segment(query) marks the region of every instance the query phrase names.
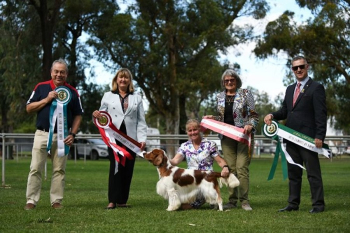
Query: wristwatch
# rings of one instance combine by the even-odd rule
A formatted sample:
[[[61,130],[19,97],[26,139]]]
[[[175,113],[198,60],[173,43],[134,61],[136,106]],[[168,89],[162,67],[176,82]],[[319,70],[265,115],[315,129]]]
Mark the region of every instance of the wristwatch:
[[[68,134],[73,136],[74,139],[76,136],[77,135],[71,132]]]
[[[229,166],[227,165],[225,165],[221,168],[223,168],[227,167],[229,170]]]

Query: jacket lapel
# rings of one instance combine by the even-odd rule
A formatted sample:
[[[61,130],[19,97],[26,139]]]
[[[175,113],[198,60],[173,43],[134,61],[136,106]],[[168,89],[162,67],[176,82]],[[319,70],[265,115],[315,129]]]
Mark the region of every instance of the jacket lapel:
[[[235,109],[238,107],[240,98],[242,98],[241,92],[240,90],[242,89],[238,89],[236,92],[236,93],[233,104],[233,112],[235,112]]]

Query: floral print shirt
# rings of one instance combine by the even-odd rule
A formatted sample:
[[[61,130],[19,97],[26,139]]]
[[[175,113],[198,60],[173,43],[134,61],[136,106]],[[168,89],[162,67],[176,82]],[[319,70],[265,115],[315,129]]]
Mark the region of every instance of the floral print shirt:
[[[220,156],[218,149],[218,148],[215,142],[207,140],[205,137],[201,142],[199,147],[197,151],[190,140],[184,143],[182,143],[177,152],[178,153],[182,155],[186,160],[189,169],[203,170],[207,170],[212,171],[213,169],[213,165],[214,159],[216,156]]]
[[[237,89],[235,97],[233,104],[233,113],[232,111],[234,121],[234,125],[241,128],[248,124],[253,126],[253,134],[259,122],[259,116],[255,109],[255,103],[254,98],[251,92],[247,89]],[[215,121],[216,120],[224,122],[225,106],[225,100],[226,92],[224,91],[217,94],[217,106],[218,116],[215,117]]]

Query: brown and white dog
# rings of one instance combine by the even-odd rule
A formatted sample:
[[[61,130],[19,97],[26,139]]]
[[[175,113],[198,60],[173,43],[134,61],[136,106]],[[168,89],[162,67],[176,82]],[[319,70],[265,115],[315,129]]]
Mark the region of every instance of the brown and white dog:
[[[227,186],[233,188],[239,186],[239,182],[235,175],[231,173],[227,178],[222,177],[220,172],[185,169],[174,166],[171,165],[164,151],[160,149],[155,149],[150,152],[144,153],[144,158],[152,163],[156,166],[159,174],[159,180],[157,183],[157,193],[161,196],[168,200],[169,204],[167,210],[172,211],[179,209],[182,203],[191,203],[195,201],[197,196],[202,195],[208,204],[218,204],[219,210],[223,211],[223,203],[220,192],[220,188],[223,182]]]

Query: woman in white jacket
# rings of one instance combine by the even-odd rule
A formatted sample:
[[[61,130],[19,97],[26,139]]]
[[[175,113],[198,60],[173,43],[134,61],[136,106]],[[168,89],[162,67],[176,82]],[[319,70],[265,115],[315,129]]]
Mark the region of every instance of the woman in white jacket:
[[[101,103],[101,107],[97,110],[93,112],[93,117],[97,118],[101,117],[100,111],[104,111],[108,112],[112,119],[113,124],[124,133],[135,140],[141,143],[141,150],[145,149],[147,133],[147,126],[145,120],[145,115],[141,96],[134,93],[133,78],[131,72],[125,68],[121,68],[117,72],[112,81],[112,90],[104,94]],[[109,203],[106,209],[114,209],[117,207],[131,207],[127,204],[134,167],[136,154],[126,147],[127,151],[131,154],[134,159],[126,159],[124,167],[121,163],[116,164],[116,163],[113,151],[110,147],[108,148],[110,164],[109,176],[108,195]],[[116,141],[119,146],[124,146],[118,141]],[[116,166],[118,166],[117,173],[115,174]]]

